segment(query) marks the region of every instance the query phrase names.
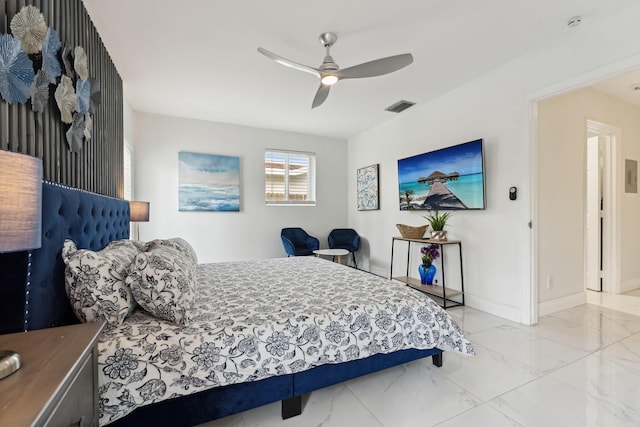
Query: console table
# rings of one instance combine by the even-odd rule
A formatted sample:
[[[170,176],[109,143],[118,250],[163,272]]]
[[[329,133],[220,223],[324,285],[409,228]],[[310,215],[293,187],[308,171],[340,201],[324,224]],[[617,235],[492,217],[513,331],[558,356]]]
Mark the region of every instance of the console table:
[[[390,278],[405,283],[411,287],[436,297],[442,301],[442,305],[444,309],[457,306],[464,306],[464,280],[462,258],[462,248],[461,241],[457,240],[448,240],[444,241],[428,239],[405,238],[397,236],[392,238]],[[423,245],[434,244],[439,245],[439,251],[441,256],[442,286],[434,284],[430,285],[421,284],[419,279],[410,276],[411,252],[412,243],[418,243]],[[458,248],[460,267],[460,289],[452,289],[446,287],[445,257],[445,247],[457,246]],[[407,264],[405,276],[394,276],[393,270],[395,245],[397,241],[402,241],[407,242]]]

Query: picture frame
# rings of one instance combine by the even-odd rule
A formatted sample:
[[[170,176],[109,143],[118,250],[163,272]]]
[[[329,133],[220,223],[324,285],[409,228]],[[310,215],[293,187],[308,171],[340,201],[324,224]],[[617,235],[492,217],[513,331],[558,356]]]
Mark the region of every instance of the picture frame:
[[[179,211],[213,211],[240,212],[240,157],[188,152],[180,151],[178,155],[179,159]]]
[[[486,208],[485,189],[484,150],[482,138],[461,144],[451,146],[406,158],[398,160],[399,207],[401,211],[408,210],[474,210]]]
[[[379,210],[379,164],[376,164],[357,169],[357,211]]]

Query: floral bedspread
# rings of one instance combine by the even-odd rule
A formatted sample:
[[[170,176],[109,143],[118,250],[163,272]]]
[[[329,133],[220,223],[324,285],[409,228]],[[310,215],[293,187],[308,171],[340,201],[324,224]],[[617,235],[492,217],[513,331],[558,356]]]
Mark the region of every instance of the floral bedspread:
[[[302,371],[321,364],[338,363],[408,348],[426,349],[435,347],[468,355],[474,354],[474,350],[457,325],[443,309],[425,295],[402,284],[314,257],[294,257],[248,262],[229,262],[198,265],[198,283],[192,324],[179,327],[138,309],[119,327],[103,332],[99,342],[100,425],[104,425],[125,415],[137,407],[172,397],[194,393],[214,387]]]

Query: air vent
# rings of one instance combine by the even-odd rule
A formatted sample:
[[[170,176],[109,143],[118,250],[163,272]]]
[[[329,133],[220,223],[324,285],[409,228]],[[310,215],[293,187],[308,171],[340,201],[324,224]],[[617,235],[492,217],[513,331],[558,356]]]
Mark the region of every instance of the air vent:
[[[573,16],[567,20],[567,27],[569,28],[573,28],[577,27],[581,24],[582,18],[581,16]]]
[[[389,112],[399,113],[415,105],[415,103],[413,102],[408,101],[404,100],[401,100],[386,108],[385,111],[391,111]]]

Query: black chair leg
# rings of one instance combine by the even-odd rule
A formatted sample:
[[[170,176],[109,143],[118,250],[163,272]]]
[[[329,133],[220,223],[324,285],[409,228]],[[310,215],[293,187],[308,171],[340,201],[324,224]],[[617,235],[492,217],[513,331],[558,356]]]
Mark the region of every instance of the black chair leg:
[[[356,259],[355,254],[354,252],[350,253],[352,254],[353,262],[354,262],[354,266],[357,270],[358,266],[357,268],[357,263]]]

